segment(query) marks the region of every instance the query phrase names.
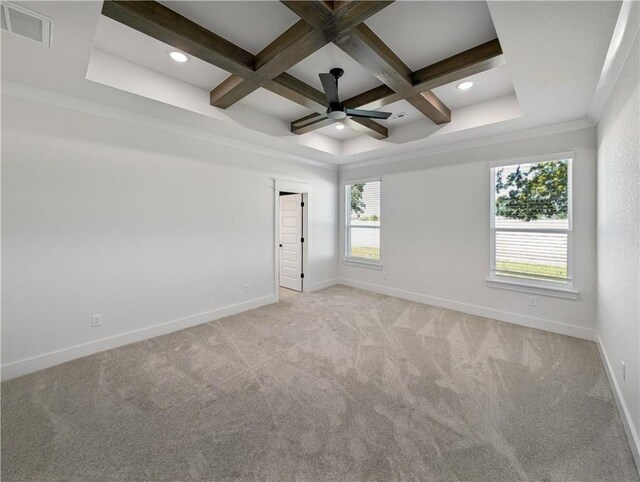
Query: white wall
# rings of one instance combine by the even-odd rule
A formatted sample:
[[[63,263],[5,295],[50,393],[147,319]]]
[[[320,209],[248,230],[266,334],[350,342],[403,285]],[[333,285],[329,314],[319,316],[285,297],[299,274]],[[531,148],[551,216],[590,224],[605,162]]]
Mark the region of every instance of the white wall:
[[[639,466],[640,428],[640,192],[640,87],[638,34],[597,127],[598,147],[598,197],[597,210],[598,216],[597,231],[598,253],[598,299],[597,328],[601,348],[606,359],[615,390],[620,398],[629,437]],[[624,359],[626,366],[626,380],[622,380],[621,363]]]
[[[105,348],[170,331],[274,300],[274,206],[273,177],[310,183],[309,286],[336,278],[337,206],[337,171],[285,161],[165,131],[24,99],[2,95],[2,361],[4,378],[13,376]],[[91,329],[90,318],[92,313],[102,313],[102,327]],[[249,293],[244,292],[244,284],[251,284]]]
[[[595,208],[596,150],[595,128],[581,130],[429,156],[412,160],[341,171],[341,182],[378,176],[382,177],[381,245],[383,269],[379,271],[340,264],[340,277],[350,284],[472,313],[591,339],[595,325]],[[574,286],[580,291],[578,301],[537,295],[537,306],[529,307],[528,294],[487,287],[486,279],[489,275],[490,255],[489,203],[490,190],[488,161],[575,150],[573,167],[574,207]],[[341,228],[340,255],[344,254]],[[341,199],[341,214],[344,203]]]

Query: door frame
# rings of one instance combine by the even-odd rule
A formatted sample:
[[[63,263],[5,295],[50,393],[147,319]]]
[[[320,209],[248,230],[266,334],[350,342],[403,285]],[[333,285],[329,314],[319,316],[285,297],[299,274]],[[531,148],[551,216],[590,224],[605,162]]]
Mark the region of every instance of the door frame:
[[[302,194],[302,199],[304,203],[302,211],[303,234],[304,242],[302,248],[302,270],[304,274],[302,281],[302,292],[307,291],[306,287],[309,285],[310,273],[308,257],[309,247],[309,214],[311,186],[306,183],[297,181],[274,179],[274,275],[274,294],[277,301],[279,300],[280,282],[280,250],[279,246],[280,242],[280,193],[284,192],[296,194]]]

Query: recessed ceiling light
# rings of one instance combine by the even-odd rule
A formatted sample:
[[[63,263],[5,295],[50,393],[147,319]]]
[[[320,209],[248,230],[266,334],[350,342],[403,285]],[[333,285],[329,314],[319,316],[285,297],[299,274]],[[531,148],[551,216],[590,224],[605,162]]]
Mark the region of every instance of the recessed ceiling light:
[[[345,128],[345,126],[344,125],[340,123],[336,123],[335,126],[336,129],[341,130]]]
[[[474,84],[474,83],[470,81],[466,81],[461,83],[456,87],[461,90],[467,90],[471,88]]]
[[[188,61],[188,57],[184,53],[177,51],[169,51],[168,53],[171,58],[175,61],[181,63],[187,62]]]

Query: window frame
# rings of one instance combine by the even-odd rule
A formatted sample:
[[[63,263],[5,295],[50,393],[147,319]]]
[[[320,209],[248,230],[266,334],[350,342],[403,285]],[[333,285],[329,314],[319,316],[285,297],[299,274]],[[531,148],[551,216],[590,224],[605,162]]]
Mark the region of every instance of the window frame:
[[[510,289],[538,294],[547,294],[564,298],[577,299],[577,293],[574,289],[573,268],[573,166],[576,156],[574,151],[563,152],[532,156],[514,159],[507,159],[489,163],[489,174],[490,200],[489,204],[490,228],[490,271],[487,279],[489,286],[496,288]],[[495,217],[495,180],[496,170],[502,167],[523,164],[532,164],[567,159],[568,219],[568,228],[541,228],[537,229],[525,228],[496,228]],[[499,232],[563,233],[567,235],[567,280],[530,276],[532,277],[505,274],[496,272],[496,235]]]
[[[378,269],[382,268],[382,178],[378,177],[344,181],[343,185],[344,219],[344,235],[343,258],[343,262],[347,264]],[[379,260],[354,256],[350,256],[351,236],[351,229],[354,225],[351,225],[350,194],[350,189],[353,184],[364,184],[373,182],[380,182],[380,187],[379,192],[380,218],[378,226],[365,226],[359,225],[354,227],[372,229],[377,229],[379,232]]]

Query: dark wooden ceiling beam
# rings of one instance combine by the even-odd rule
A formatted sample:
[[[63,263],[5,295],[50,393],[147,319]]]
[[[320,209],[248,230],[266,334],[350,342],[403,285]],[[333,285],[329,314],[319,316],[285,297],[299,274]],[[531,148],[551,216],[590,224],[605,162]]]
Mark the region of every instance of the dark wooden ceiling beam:
[[[283,4],[302,18],[255,56],[255,75],[249,76],[232,75],[210,92],[210,105],[225,109],[298,63],[326,45],[359,25],[365,20],[389,5],[391,1],[350,2],[340,8],[339,13],[334,14],[332,3],[316,1],[284,1]]]
[[[492,40],[418,70],[411,75],[415,90],[423,91],[436,88],[494,68],[500,67],[506,63],[498,38]]]
[[[356,131],[370,136],[376,139],[381,140],[388,138],[388,131],[387,127],[383,126],[368,118],[363,118],[353,117],[351,118],[347,117],[342,121],[352,129]]]
[[[316,30],[301,19],[255,56],[255,71],[250,75],[231,75],[210,92],[210,104],[216,107],[225,109],[260,87],[264,82],[272,79],[325,45],[322,32]]]
[[[252,83],[248,82],[241,76],[232,74],[232,75],[228,77],[209,93],[210,97],[210,105],[220,108],[225,109],[229,107],[235,103],[253,92],[256,88]]]
[[[333,3],[333,9],[334,13],[339,13],[341,12],[343,8],[350,6],[350,4],[354,3],[355,0],[333,0],[332,5]]]
[[[292,129],[304,126],[319,120],[327,117],[323,114],[319,114],[314,112],[314,113],[308,115],[298,119],[292,122],[291,125]]]
[[[283,73],[272,80],[268,81],[263,84],[265,88],[313,111],[322,114],[326,113],[328,105],[325,95],[321,92],[287,73]]]
[[[327,21],[329,21],[333,16],[333,2],[311,1],[287,0],[280,0],[282,4],[288,8],[300,18],[315,28],[323,28]]]
[[[292,133],[300,135],[314,131],[330,125],[334,123],[335,121],[325,116],[317,116],[313,121],[304,125],[301,125],[291,128]]]
[[[402,99],[400,95],[396,93],[386,85],[382,85],[343,101],[344,105],[349,108],[375,110]],[[314,113],[291,122],[291,127],[293,133],[302,133],[309,132],[309,125],[320,119],[325,117],[323,113]],[[324,125],[317,124],[322,128]],[[299,129],[304,126],[304,130]]]
[[[388,129],[380,124],[368,118],[357,118],[344,118],[341,122],[347,125],[352,129],[356,131],[370,136],[380,140],[388,138]],[[308,116],[311,122],[292,127],[292,132],[299,135],[311,132],[333,124],[338,121],[330,119],[325,116],[318,116],[313,115]]]
[[[402,96],[393,91],[391,88],[386,85],[381,85],[344,101],[345,106],[351,108],[366,109],[375,110],[395,102],[401,100]]]
[[[442,124],[450,121],[450,111],[432,92],[418,93],[413,90],[412,72],[406,65],[366,24],[362,24],[335,42],[339,47],[367,69],[382,82],[404,98],[415,108],[428,117],[436,124]]]
[[[325,94],[284,72],[290,63],[297,63],[334,38],[325,39],[324,31],[317,30],[301,19],[256,56],[155,1],[106,0],[103,5],[102,14],[186,53],[232,73],[215,90],[216,96],[223,97],[228,106],[247,95],[260,86],[323,115],[328,107]],[[343,20],[337,24],[335,35],[340,35],[391,2],[368,2],[366,8],[353,9],[353,16],[346,20],[346,15],[350,10],[344,10]],[[358,128],[378,138],[387,129],[376,123],[369,123]],[[333,4],[325,2],[312,2],[328,15],[332,14]],[[309,2],[298,2],[305,5]]]
[[[315,130],[333,124],[335,121],[328,119],[325,114],[328,107],[325,94],[290,75],[285,72],[274,79],[265,83],[264,87],[273,92],[308,108],[316,112],[309,117],[313,122],[302,122],[299,129],[292,128],[292,133],[301,134]],[[357,131],[373,137],[377,139],[383,139],[388,137],[388,129],[375,121],[368,119],[353,119],[355,122],[345,122]]]
[[[331,123],[324,115],[327,106],[325,94],[284,72],[290,67],[328,43],[333,41],[368,68],[385,84],[344,101],[345,106],[352,108],[376,109],[404,98],[436,122],[446,122],[450,114],[449,109],[429,90],[505,64],[498,38],[413,72],[362,22],[393,2],[389,1],[370,2],[345,0],[305,2],[282,0],[284,4],[302,18],[256,56],[164,6],[154,1],[106,0],[102,6],[104,15],[233,74],[212,91],[212,104],[228,107],[261,86],[310,109],[315,113],[293,122],[291,131],[310,131]],[[344,121],[356,129],[378,138],[387,137],[386,128],[369,119]]]
[[[405,97],[405,100],[415,108],[430,119],[437,125],[441,125],[451,121],[451,111],[431,90],[413,95]]]
[[[204,61],[237,75],[251,75],[254,71],[254,56],[249,52],[204,28],[196,23],[182,16],[159,3],[152,1],[136,1],[108,0],[103,3],[102,14],[108,17]]]
[[[299,62],[317,50],[324,42],[321,33],[317,31],[311,26],[301,19],[258,53],[255,60],[255,68],[257,73],[262,76],[272,78],[278,75],[291,67],[291,62]]]
[[[422,94],[413,91],[412,72],[391,49],[386,46],[367,26],[361,23],[359,26],[335,41],[336,44],[370,70],[377,77],[397,93],[408,100],[417,109],[439,124],[450,121],[450,111],[435,95],[429,92]],[[287,2],[300,17],[317,27],[327,20],[325,12],[304,2]],[[356,9],[366,2],[348,2],[340,7],[346,16],[349,8]]]
[[[498,38],[490,41],[425,67],[411,74],[413,88],[416,93],[436,88],[500,66],[506,63]],[[345,106],[352,108],[377,109],[403,99],[400,95],[384,84],[344,101]],[[291,122],[292,132],[296,132],[301,126],[305,125],[305,132],[311,132],[310,126],[318,118],[318,114],[312,114]]]

